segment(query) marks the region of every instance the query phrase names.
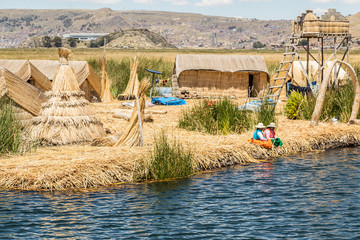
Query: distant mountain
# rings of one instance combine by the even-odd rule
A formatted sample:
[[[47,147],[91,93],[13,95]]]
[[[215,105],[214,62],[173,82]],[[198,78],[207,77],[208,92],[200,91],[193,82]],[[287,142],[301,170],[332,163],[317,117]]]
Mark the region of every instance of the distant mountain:
[[[172,48],[176,48],[174,45],[170,44],[159,34],[152,32],[147,29],[131,29],[129,30],[124,30],[107,35],[96,40],[90,42],[90,47],[102,47],[106,42],[106,46],[111,48],[132,49],[151,49]]]
[[[1,33],[0,42],[0,47],[18,47],[24,41],[31,37],[48,36],[52,38],[56,36],[62,37],[64,34],[73,33],[113,33],[115,32],[126,33],[125,30],[134,29],[146,29],[157,34],[162,37],[170,44],[179,48],[215,47],[233,49],[252,48],[254,42],[260,42],[268,47],[272,45],[276,46],[284,42],[291,35],[291,21],[287,20],[264,20],[211,16],[198,14],[152,11],[115,11],[108,8],[94,10],[80,10],[76,9],[62,10],[37,10],[15,9],[0,9],[0,29]],[[350,16],[351,26],[351,32],[356,38],[360,38],[360,26],[359,17],[360,13]],[[121,47],[119,42],[114,41],[108,45]],[[28,42],[35,46],[38,42],[29,39]],[[127,37],[135,39],[138,37],[128,35]],[[123,39],[126,36],[118,36]],[[159,47],[167,47],[160,44]]]

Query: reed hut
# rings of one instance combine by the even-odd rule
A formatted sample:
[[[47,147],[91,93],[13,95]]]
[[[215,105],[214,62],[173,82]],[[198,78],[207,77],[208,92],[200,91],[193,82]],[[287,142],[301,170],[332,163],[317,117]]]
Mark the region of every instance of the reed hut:
[[[43,92],[28,83],[24,81],[14,74],[8,70],[0,66],[0,98],[6,96],[13,100],[15,109],[15,114],[18,119],[23,120],[27,120],[39,115],[40,113],[42,103],[46,102],[47,99]]]
[[[260,91],[265,90],[269,81],[269,73],[264,58],[261,56],[239,55],[187,55],[177,55],[172,79],[173,95],[180,98],[181,92],[189,92],[190,97],[193,94],[202,97],[235,97],[239,98],[256,97]]]
[[[33,139],[39,139],[42,145],[57,145],[72,144],[90,141],[94,139],[105,135],[104,131],[100,125],[89,102],[84,97],[85,93],[80,89],[76,74],[68,62],[67,58],[70,52],[68,49],[59,49],[60,64],[55,74],[53,81],[52,90],[45,93],[49,100],[42,105],[42,115],[33,119],[33,125],[30,132]]]
[[[24,81],[29,83],[39,89],[44,91],[48,91],[51,90],[51,81],[31,63],[27,60],[0,60],[0,67],[3,67],[7,69]]]
[[[96,98],[100,100],[101,92],[101,83],[99,78],[87,61],[69,61],[69,65],[74,71],[77,77],[77,80],[81,90],[85,93],[85,98],[90,101]],[[56,72],[59,65],[59,61],[53,60],[30,60],[31,65],[32,64],[52,82]]]

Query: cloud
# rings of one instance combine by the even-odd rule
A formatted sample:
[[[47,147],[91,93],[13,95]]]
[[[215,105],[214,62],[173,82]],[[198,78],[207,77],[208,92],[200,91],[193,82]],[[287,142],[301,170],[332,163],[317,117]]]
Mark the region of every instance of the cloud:
[[[194,5],[201,6],[208,6],[225,5],[231,5],[233,4],[233,0],[201,0],[201,2],[194,3],[196,4]]]
[[[186,0],[163,0],[161,1],[172,3],[174,5],[186,5],[190,3]]]
[[[312,0],[312,2],[321,3],[336,3],[334,2],[339,3],[352,4],[356,4],[360,3],[360,0]]]
[[[133,0],[134,3],[147,4],[152,4],[153,2],[153,0]]]
[[[318,16],[321,16],[322,15],[329,10],[325,9],[317,8],[312,11]]]
[[[120,3],[123,1],[121,0],[66,0],[69,2],[88,2],[102,4],[115,4]]]

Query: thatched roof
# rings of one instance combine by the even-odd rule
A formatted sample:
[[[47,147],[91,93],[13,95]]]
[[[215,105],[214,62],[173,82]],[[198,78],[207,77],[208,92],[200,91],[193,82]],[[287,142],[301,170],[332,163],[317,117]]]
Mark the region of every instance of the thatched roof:
[[[2,67],[8,69],[10,72],[15,73],[19,71],[19,70],[23,68],[27,61],[28,60],[6,60],[0,59],[0,67]]]
[[[261,56],[239,55],[209,55],[205,54],[201,55],[196,55],[187,54],[183,55],[177,55],[176,58],[175,68],[177,78],[183,71],[194,70],[209,70],[225,72],[236,72],[240,71],[255,72],[263,72],[269,75],[267,67],[264,58]]]
[[[39,115],[41,108],[42,103],[46,102],[47,98],[40,90],[28,83],[27,83],[8,70],[0,66],[0,97],[6,95],[23,108],[27,111],[36,116]]]
[[[69,61],[69,66],[73,68],[78,80],[79,86],[81,86],[84,82],[87,79],[94,90],[100,97],[101,93],[101,85],[100,81],[98,77],[87,61]],[[52,81],[54,77],[56,72],[59,65],[59,61],[55,60],[30,60],[30,64],[31,63],[45,75]]]
[[[30,79],[31,78],[35,80],[35,81],[43,90],[47,91],[51,89],[51,82],[47,76],[46,76],[40,71],[31,63],[27,60],[0,60],[0,67],[3,67],[7,69],[23,80],[26,81]]]

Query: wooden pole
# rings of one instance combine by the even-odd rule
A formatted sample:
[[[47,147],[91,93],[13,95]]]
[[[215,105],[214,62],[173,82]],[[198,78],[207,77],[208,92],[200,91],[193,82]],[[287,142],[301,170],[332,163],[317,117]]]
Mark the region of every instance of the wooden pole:
[[[142,120],[140,108],[139,99],[137,95],[136,97],[136,101],[138,116],[139,131],[140,133],[140,146],[142,147],[144,146],[143,131],[142,124]]]

